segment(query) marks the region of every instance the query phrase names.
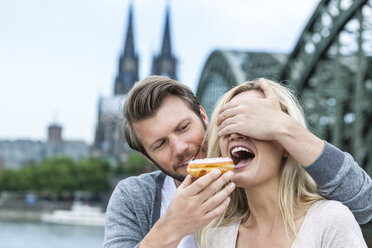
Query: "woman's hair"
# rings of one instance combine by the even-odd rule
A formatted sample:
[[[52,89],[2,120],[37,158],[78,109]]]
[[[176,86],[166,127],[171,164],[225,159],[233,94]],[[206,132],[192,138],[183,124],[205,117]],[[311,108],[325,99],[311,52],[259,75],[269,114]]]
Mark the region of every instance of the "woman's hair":
[[[294,222],[293,210],[295,206],[299,206],[317,201],[323,199],[318,192],[315,182],[295,160],[289,155],[287,159],[283,162],[280,181],[278,201],[286,231],[288,235],[288,226],[295,235],[297,234]],[[214,220],[201,231],[197,234],[201,247],[207,247],[207,241],[212,232],[215,227],[227,225],[237,221],[246,221],[250,213],[247,198],[243,188],[236,188],[230,195],[231,200],[229,205],[222,215]],[[207,157],[220,157],[221,153],[219,143],[217,120],[220,108],[225,104],[231,101],[232,98],[240,93],[252,90],[263,92],[259,84],[259,80],[254,80],[239,85],[230,90],[222,96],[214,110],[204,141],[208,144]],[[280,104],[281,110],[290,116],[306,128],[306,125],[302,109],[294,96],[288,88],[278,83],[266,79],[267,84],[271,87],[278,98]]]

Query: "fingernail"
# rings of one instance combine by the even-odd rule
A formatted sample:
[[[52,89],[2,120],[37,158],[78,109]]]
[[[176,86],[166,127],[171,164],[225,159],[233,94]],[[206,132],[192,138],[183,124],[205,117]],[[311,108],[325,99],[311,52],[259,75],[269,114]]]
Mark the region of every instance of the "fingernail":
[[[217,176],[219,176],[221,173],[222,172],[218,169],[215,169],[213,173]]]
[[[233,176],[233,172],[229,171],[225,173],[227,174],[225,175],[229,178],[227,179],[231,179]]]
[[[229,189],[233,190],[235,188],[235,184],[233,183],[231,183],[228,185]]]

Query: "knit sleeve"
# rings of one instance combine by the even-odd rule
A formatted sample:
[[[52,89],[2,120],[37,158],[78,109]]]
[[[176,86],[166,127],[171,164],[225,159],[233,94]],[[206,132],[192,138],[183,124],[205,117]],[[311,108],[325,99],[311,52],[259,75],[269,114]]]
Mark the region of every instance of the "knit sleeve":
[[[369,175],[356,163],[351,155],[342,151],[326,142],[325,148],[319,158],[314,163],[307,167],[305,169],[315,181],[321,194],[328,199],[340,201],[352,211],[357,221],[361,224],[367,223],[368,221],[372,219],[372,181]]]
[[[136,216],[133,201],[131,198],[131,194],[128,194],[127,184],[123,183],[119,183],[112,194],[107,209],[106,214],[104,242],[103,247],[108,248],[112,248],[127,247],[125,248],[139,247],[139,244],[143,238],[140,224]]]

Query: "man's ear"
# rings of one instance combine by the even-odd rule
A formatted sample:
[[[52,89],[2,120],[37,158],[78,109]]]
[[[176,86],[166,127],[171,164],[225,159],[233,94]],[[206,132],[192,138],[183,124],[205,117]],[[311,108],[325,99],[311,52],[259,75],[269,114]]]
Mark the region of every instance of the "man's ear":
[[[283,151],[283,155],[281,155],[285,158],[288,158],[289,154],[287,150],[284,149]]]
[[[208,123],[208,117],[205,110],[204,109],[201,105],[199,105],[200,111],[201,116],[204,123],[207,128],[208,126],[209,121]]]

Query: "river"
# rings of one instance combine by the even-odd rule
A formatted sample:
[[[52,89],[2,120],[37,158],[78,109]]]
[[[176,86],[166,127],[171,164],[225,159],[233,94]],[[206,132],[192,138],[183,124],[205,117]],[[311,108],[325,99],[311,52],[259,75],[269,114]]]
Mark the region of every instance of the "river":
[[[39,222],[9,221],[0,220],[0,248],[51,248],[49,247],[58,248],[101,248],[103,243],[104,229],[103,227],[90,227],[80,226],[58,225]]]
[[[103,227],[96,227],[74,226],[49,224],[41,222],[21,221],[10,221],[0,220],[0,248],[81,248],[101,248],[103,243],[104,229]],[[364,236],[369,247],[372,247],[372,223],[363,226]]]

